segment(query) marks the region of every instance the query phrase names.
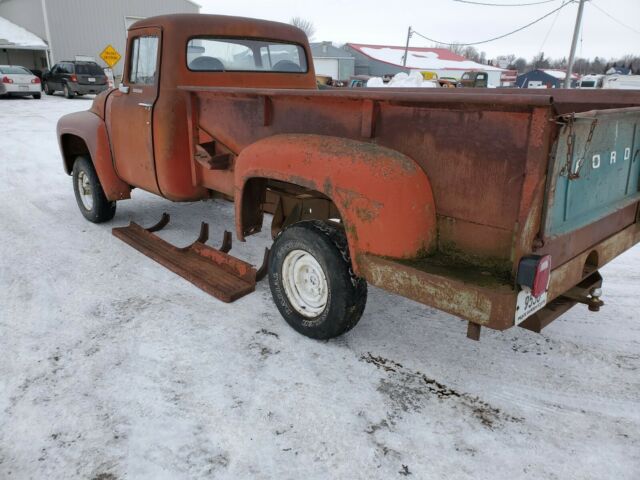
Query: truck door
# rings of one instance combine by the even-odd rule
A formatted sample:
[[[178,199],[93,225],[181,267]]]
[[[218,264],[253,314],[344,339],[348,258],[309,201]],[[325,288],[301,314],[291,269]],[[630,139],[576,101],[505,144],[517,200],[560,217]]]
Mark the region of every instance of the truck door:
[[[123,76],[123,85],[110,96],[107,108],[107,123],[113,156],[114,166],[119,177],[131,185],[155,193],[160,194],[155,171],[153,140],[153,108],[158,95],[161,30],[156,28],[143,28],[129,31],[127,54],[127,62]]]

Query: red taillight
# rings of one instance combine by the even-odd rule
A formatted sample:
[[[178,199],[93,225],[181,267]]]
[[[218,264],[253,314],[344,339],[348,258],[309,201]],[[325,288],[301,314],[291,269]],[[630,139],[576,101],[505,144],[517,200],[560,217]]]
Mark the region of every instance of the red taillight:
[[[519,285],[529,287],[533,296],[538,297],[546,291],[549,285],[551,269],[551,255],[545,255],[543,256],[535,255],[524,257],[520,260],[517,276],[517,282]]]
[[[32,85],[33,84],[40,84],[41,82],[39,78],[37,77],[36,77],[31,80]]]
[[[2,79],[2,83],[9,84],[11,84],[15,82],[10,78],[6,76],[5,75]]]
[[[77,76],[74,74],[70,76],[70,81],[73,82],[77,82]]]

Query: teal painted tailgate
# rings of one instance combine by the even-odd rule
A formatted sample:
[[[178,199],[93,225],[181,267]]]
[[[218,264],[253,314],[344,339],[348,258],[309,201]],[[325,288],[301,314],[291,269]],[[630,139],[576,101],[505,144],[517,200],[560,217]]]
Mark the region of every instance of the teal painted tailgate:
[[[559,135],[555,157],[551,170],[550,187],[548,192],[546,208],[545,236],[550,237],[565,234],[590,224],[640,199],[640,107],[587,112],[571,116]]]

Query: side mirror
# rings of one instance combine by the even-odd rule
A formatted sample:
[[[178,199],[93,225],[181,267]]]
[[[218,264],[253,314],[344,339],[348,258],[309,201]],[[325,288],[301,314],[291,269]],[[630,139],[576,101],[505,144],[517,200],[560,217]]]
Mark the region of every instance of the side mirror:
[[[128,94],[129,92],[129,87],[124,85],[123,83],[120,83],[118,89],[121,93]]]

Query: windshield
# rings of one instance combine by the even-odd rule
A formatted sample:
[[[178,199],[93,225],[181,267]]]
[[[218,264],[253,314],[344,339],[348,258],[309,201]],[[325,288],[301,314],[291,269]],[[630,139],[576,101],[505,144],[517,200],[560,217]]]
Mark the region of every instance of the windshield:
[[[4,66],[0,67],[0,73],[3,74],[21,74],[32,75],[34,74],[26,69],[26,68],[18,66]]]
[[[85,75],[104,75],[104,72],[98,64],[92,63],[87,63],[85,64],[76,64],[75,68],[76,74]]]
[[[252,71],[302,73],[307,72],[307,63],[304,49],[298,45],[271,41],[267,40],[218,38],[193,38],[187,44],[187,57],[188,69],[196,71]]]

